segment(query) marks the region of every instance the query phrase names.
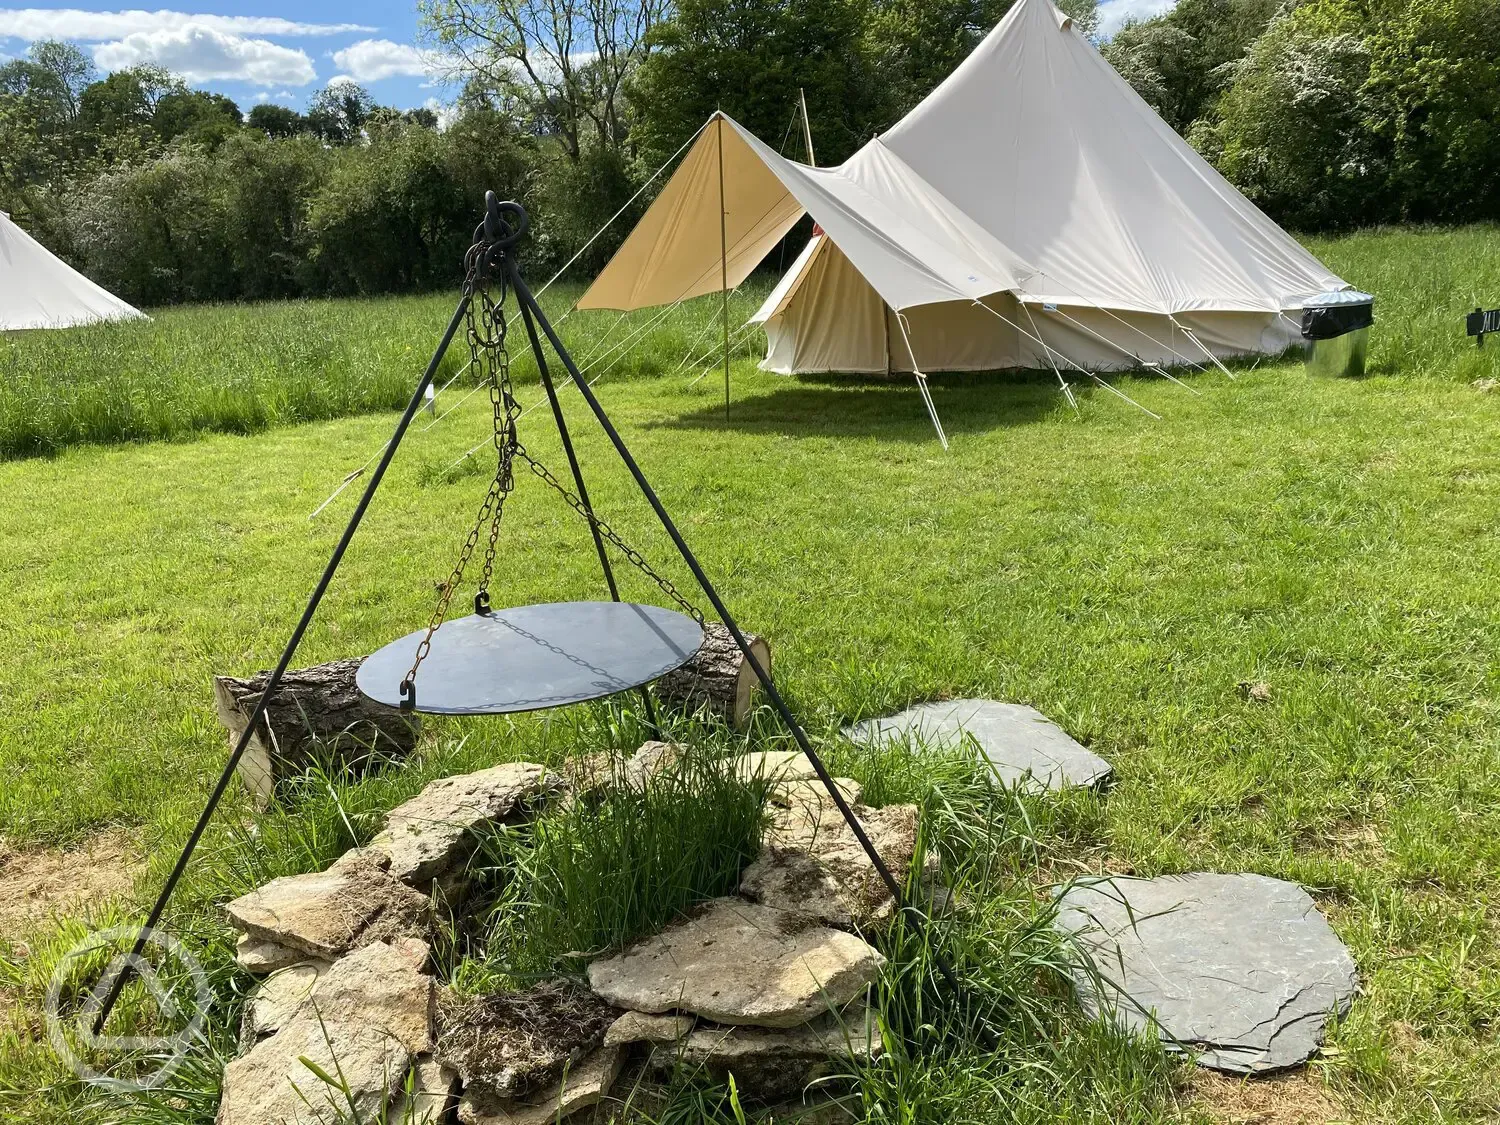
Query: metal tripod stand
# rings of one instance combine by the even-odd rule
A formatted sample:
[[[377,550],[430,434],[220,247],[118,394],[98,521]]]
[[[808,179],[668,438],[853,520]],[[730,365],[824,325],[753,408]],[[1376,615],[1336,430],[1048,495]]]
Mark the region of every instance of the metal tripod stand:
[[[568,373],[716,613],[727,628],[775,709],[901,910],[919,924],[926,924],[926,916],[906,901],[903,888],[875,848],[766,669],[760,664],[738,625],[525,282],[514,251],[529,223],[521,204],[500,201],[493,192],[487,192],[485,216],[469,254],[483,256],[491,269],[501,271],[514,294],[580,495],[587,504],[581,470],[563,416],[543,346],[544,339]],[[127,957],[116,961],[108,974],[108,988],[94,1022],[94,1033],[99,1034],[127,982],[130,966],[140,958],[152,929],[157,926],[226,790],[340,564],[447,351],[464,320],[474,291],[470,282],[364,490],[260,698]],[[609,562],[596,528],[594,538],[611,592],[617,596]],[[945,959],[936,961],[951,991],[957,993],[959,985]]]

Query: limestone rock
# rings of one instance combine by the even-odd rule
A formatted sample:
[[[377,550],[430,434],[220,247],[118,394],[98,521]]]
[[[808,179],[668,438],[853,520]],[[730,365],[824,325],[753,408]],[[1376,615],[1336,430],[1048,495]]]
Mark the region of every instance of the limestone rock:
[[[275,942],[257,939],[246,933],[241,933],[237,939],[235,956],[237,964],[246,971],[256,974],[269,974],[297,964],[307,959],[307,954],[303,951],[280,945]]]
[[[685,749],[681,744],[658,741],[645,742],[628,758],[622,760],[616,755],[604,751],[568,760],[561,769],[572,799],[586,799],[599,796],[608,789],[616,787],[640,790],[652,779],[674,767],[682,758]]]
[[[1082,746],[1039,712],[1027,706],[982,699],[965,699],[919,704],[892,716],[860,723],[844,730],[845,736],[856,742],[871,743],[909,739],[934,747],[957,745],[966,735],[974,740],[1004,784],[1036,790],[1098,785],[1108,779],[1112,769],[1108,763]]]
[[[450,1120],[451,1113],[458,1100],[460,1082],[458,1074],[429,1055],[424,1055],[415,1060],[399,1093],[393,1098],[386,1120],[386,1125],[441,1125]]]
[[[810,1083],[836,1074],[854,1074],[854,1064],[871,1061],[884,1053],[879,1019],[861,1002],[841,1016],[830,1013],[809,1024],[787,1029],[699,1026],[678,1044],[653,1048],[649,1062],[659,1072],[681,1064],[693,1072],[704,1071],[720,1080],[733,1073],[738,1091],[747,1096],[768,1101],[800,1094]]]
[[[370,942],[426,933],[430,911],[429,899],[394,879],[384,868],[383,858],[360,851],[348,853],[325,872],[281,877],[225,905],[230,922],[254,941],[271,943],[329,960]]]
[[[274,972],[260,984],[245,1006],[241,1022],[240,1043],[242,1053],[266,1036],[275,1032],[294,1015],[312,995],[319,979],[330,966],[330,961],[307,960]]]
[[[397,1038],[413,1055],[430,1050],[432,1045],[436,995],[434,979],[423,971],[429,958],[429,946],[418,939],[406,938],[391,943],[375,942],[341,958],[317,979],[307,1006],[325,1021],[360,1023]]]
[[[467,1088],[502,1100],[527,1095],[556,1081],[568,1067],[577,1065],[604,1042],[605,1034],[621,1013],[586,990],[563,981],[547,981],[524,992],[502,993],[461,1000],[449,993],[442,998],[438,1058],[461,1074]]]
[[[693,1030],[695,1023],[693,1017],[673,1015],[654,1015],[630,1011],[621,1015],[607,1031],[604,1040],[605,1046],[621,1046],[639,1042],[658,1044],[676,1043]]]
[[[369,846],[389,857],[391,874],[411,886],[425,885],[467,857],[475,845],[477,828],[525,813],[530,806],[555,792],[562,780],[539,765],[521,762],[504,764],[464,775],[439,779],[429,784],[419,795],[389,812],[383,829]]]
[[[481,1089],[467,1088],[459,1107],[459,1118],[463,1125],[544,1125],[561,1120],[580,1110],[597,1104],[607,1095],[623,1064],[627,1049],[621,1047],[602,1047],[569,1069],[556,1083],[534,1095],[515,1099],[498,1099]]]
[[[400,1089],[411,1062],[411,1054],[399,1040],[363,1023],[322,1022],[304,1013],[225,1067],[217,1125],[279,1125],[284,1122],[332,1125],[349,1120],[351,1110],[358,1121],[379,1121],[386,1116],[393,1092]],[[302,1061],[305,1057],[331,1076],[341,1074],[349,1095],[326,1084]]]
[[[842,816],[830,804],[818,815],[810,815],[805,806],[775,814],[759,857],[744,871],[740,891],[754,902],[807,915],[827,925],[866,930],[885,924],[895,915],[895,902],[890,890]],[[874,809],[857,804],[852,809],[877,852],[897,880],[904,880],[912,863],[918,836],[919,812],[915,805],[895,805]]]
[[[218,1125],[265,1125],[283,1122],[341,1122],[350,1115],[343,1092],[332,1089],[301,1061],[305,1056],[331,1075],[340,1073],[349,1086],[359,1121],[378,1121],[389,1111],[391,1098],[400,1092],[413,1058],[430,1047],[434,981],[421,971],[429,957],[427,944],[411,938],[393,944],[374,942],[328,966],[302,965],[268,978],[246,1013],[246,1053],[226,1066]]]
[[[840,1008],[874,981],[885,958],[856,936],[815,925],[796,915],[731,897],[712,901],[654,937],[642,940],[618,955],[593,962],[588,969],[589,985],[601,996],[617,1006],[654,1014],[681,1009],[724,1024],[793,1027],[822,1014],[831,1005]]]
[[[1075,981],[1085,1008],[1094,1013],[1105,1012],[1130,1029],[1156,1030],[1169,1049],[1195,1050],[1200,1065],[1236,1073],[1260,1073],[1303,1063],[1319,1047],[1329,1012],[1346,1013],[1357,985],[1354,961],[1304,890],[1295,884],[1258,875],[1201,873],[1152,879],[1118,878],[1069,890],[1061,896],[1057,925],[1076,936],[1107,981],[1080,970]]]
[[[780,782],[806,779],[817,780],[817,775],[806,755],[799,750],[754,752],[740,756],[736,762],[736,774],[743,780],[748,781],[760,779],[773,782]]]

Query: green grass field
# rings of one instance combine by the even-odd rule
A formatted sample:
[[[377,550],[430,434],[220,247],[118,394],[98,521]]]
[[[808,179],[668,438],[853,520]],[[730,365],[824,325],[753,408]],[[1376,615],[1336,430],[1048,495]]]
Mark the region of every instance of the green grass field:
[[[1031,886],[1081,871],[1253,870],[1306,883],[1358,960],[1364,992],[1311,1073],[1349,1121],[1490,1120],[1500,1115],[1500,659],[1500,394],[1472,384],[1500,376],[1500,350],[1463,339],[1461,314],[1500,295],[1500,230],[1374,232],[1313,244],[1332,268],[1379,297],[1370,378],[1312,381],[1291,361],[1193,377],[1201,398],[1150,376],[1122,376],[1119,384],[1163,421],[1083,387],[1076,417],[1045,378],[935,378],[933,392],[954,446],[944,455],[911,386],[846,380],[791,381],[757,372],[746,347],[734,365],[735,404],[726,423],[719,375],[672,369],[714,309],[690,309],[653,330],[648,356],[597,389],[741,620],[772,639],[779,679],[816,732],[922,698],[977,693],[1034,704],[1115,764],[1118,782],[1106,797],[1073,803],[1037,829],[1045,859]],[[7,345],[26,371],[70,370],[127,350],[140,370],[175,371],[187,423],[141,428],[3,424],[12,453],[59,446],[57,454],[0,463],[0,565],[9,599],[0,628],[0,834],[12,848],[64,844],[121,823],[166,860],[226,754],[208,686],[213,673],[247,673],[272,663],[354,501],[348,491],[314,522],[307,515],[389,435],[389,412],[170,443],[80,446],[76,439],[153,437],[390,407],[443,324],[447,296],[386,302],[165,312],[151,327]],[[303,647],[302,663],[366,651],[424,622],[485,485],[448,465],[485,436],[487,404],[478,396],[406,445]],[[534,481],[524,480],[509,512],[494,594],[499,605],[596,595],[601,587],[583,526]],[[376,336],[390,389],[241,423],[203,422],[190,401],[254,339],[260,380],[342,370]],[[595,712],[439,726],[430,760],[403,781],[376,781],[361,800],[389,805],[428,773],[462,762],[559,755],[627,738]],[[1096,1088],[1066,1111],[1077,1119],[1169,1120],[1201,1111],[1134,1048],[1077,1031],[1058,1089]],[[601,513],[683,585],[688,577],[573,393],[565,401]],[[34,1112],[74,1104],[56,1090],[30,1103],[15,1088],[44,1051],[19,1032],[0,1046],[0,1088]],[[545,414],[524,420],[522,440],[546,462],[563,465]],[[566,325],[584,357],[609,325],[598,314]],[[292,336],[314,317],[321,355],[300,366]],[[30,996],[35,974],[13,958],[9,986]],[[1269,682],[1269,704],[1242,698],[1241,680]],[[340,839],[335,831],[295,854],[312,863]],[[13,413],[36,412],[36,375]],[[637,578],[627,592],[648,601],[653,590]]]

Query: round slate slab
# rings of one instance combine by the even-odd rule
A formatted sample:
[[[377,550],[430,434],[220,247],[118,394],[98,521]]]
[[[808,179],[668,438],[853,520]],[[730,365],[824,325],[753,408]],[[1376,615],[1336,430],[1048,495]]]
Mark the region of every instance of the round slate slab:
[[[1200,873],[1151,879],[1116,878],[1067,890],[1060,898],[1057,926],[1075,935],[1092,958],[1099,977],[1080,971],[1074,982],[1089,1013],[1108,1015],[1130,1030],[1156,1030],[1169,1049],[1191,1051],[1202,1066],[1244,1075],[1287,1068],[1306,1062],[1321,1043],[1328,1014],[1346,1012],[1358,985],[1353,960],[1305,891],[1295,884],[1259,875]]]
[[[915,705],[893,716],[865,721],[844,730],[845,736],[858,743],[911,740],[935,747],[957,745],[965,735],[972,737],[1005,784],[1056,790],[1074,786],[1100,785],[1112,773],[1110,764],[1087,749],[1032,707],[982,699],[964,699]]]
[[[649,605],[609,602],[562,602],[502,609],[447,621],[433,634],[431,649],[416,675],[416,711],[448,714],[493,714],[540,710],[599,698],[648,683],[688,662],[704,641],[702,627],[686,615]],[[400,707],[400,685],[409,670],[425,628],[384,646],[362,663],[355,678],[359,690],[374,701]]]

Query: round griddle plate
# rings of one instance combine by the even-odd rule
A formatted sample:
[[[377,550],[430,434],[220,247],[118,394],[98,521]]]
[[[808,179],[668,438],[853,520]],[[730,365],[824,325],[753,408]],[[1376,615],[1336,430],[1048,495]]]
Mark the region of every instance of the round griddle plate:
[[[562,602],[509,608],[447,621],[433,634],[431,649],[416,676],[416,711],[443,714],[502,714],[557,707],[604,697],[649,683],[689,661],[704,641],[703,627],[686,615],[654,606],[611,602]],[[367,697],[394,707],[402,703],[399,687],[409,670],[425,628],[389,643],[366,659],[357,671],[356,684]]]

